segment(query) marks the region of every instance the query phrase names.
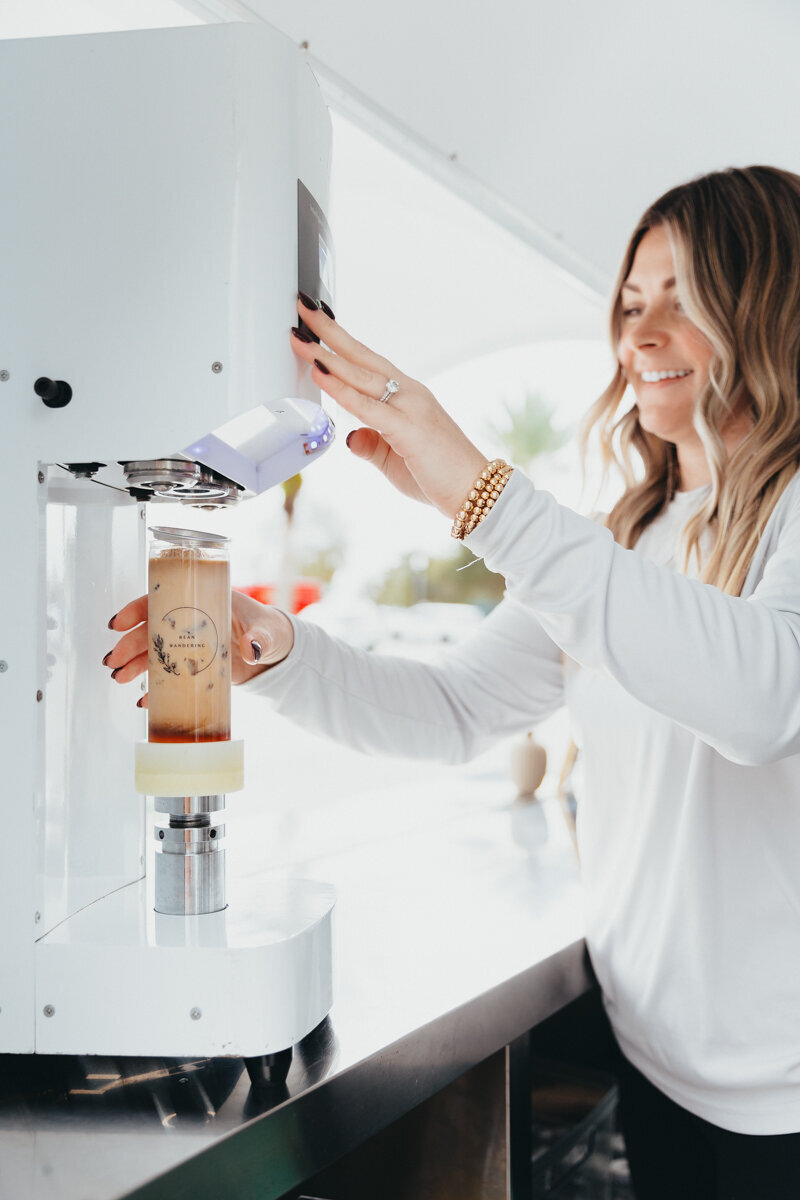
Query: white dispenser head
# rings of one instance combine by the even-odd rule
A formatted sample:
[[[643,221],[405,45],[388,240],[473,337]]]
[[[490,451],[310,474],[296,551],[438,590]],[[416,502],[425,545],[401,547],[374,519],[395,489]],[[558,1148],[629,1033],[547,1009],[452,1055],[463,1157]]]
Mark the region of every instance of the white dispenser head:
[[[140,473],[132,485],[187,494],[196,462],[235,484],[232,495],[258,493],[290,476],[327,448],[334,434],[305,368],[289,348],[298,288],[333,303],[332,243],[325,216],[330,162],[330,120],[311,70],[292,42],[262,24],[232,24],[193,28],[0,42],[0,95],[8,118],[0,123],[0,155],[5,183],[0,201],[2,367],[11,377],[3,392],[4,408],[20,405],[37,415],[37,447],[41,460],[94,465],[96,480],[120,483],[118,461],[163,465],[155,484]]]

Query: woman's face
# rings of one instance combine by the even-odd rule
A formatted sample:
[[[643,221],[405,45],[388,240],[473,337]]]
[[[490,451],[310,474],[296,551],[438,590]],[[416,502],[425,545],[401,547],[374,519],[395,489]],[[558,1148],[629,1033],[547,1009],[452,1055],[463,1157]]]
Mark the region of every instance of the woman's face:
[[[621,289],[621,329],[617,356],[637,399],[641,426],[648,432],[677,445],[698,441],[693,422],[696,401],[707,379],[713,352],[708,340],[683,312],[677,294],[675,265],[667,231],[664,227],[656,227],[647,232],[638,246],[630,272]]]

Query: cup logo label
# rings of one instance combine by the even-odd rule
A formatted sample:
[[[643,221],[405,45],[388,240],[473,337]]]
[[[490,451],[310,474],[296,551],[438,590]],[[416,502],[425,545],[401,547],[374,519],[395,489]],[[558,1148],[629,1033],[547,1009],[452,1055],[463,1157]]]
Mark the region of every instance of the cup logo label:
[[[158,661],[165,672],[177,676],[183,673],[194,676],[208,669],[217,655],[219,640],[217,628],[212,618],[203,610],[192,607],[178,607],[167,612],[161,619],[162,632],[153,636],[153,644]]]

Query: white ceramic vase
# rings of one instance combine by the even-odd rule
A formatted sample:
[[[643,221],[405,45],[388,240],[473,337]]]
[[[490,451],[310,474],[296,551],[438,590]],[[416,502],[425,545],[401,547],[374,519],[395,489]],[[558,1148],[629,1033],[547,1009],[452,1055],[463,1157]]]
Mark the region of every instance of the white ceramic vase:
[[[529,732],[512,746],[510,758],[510,773],[519,795],[529,797],[533,796],[544,778],[547,765],[547,755],[545,749],[535,741],[533,732]]]

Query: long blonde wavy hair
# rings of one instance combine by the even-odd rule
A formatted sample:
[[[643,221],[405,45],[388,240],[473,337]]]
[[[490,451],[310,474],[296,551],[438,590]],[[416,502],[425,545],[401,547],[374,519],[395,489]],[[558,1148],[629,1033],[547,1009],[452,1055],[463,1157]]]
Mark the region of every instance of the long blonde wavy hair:
[[[616,354],[621,328],[621,286],[629,275],[638,246],[650,228],[665,226],[673,249],[678,290],[684,310],[709,341],[713,351],[708,380],[697,400],[694,423],[710,464],[711,488],[707,499],[686,525],[682,536],[686,567],[694,553],[700,562],[700,539],[709,528],[713,546],[702,568],[701,578],[731,595],[740,595],[757,544],[778,499],[800,466],[800,175],[771,167],[755,166],[712,173],[670,190],[646,210],[629,242],[614,289],[610,320],[612,345]],[[628,383],[619,363],[611,384],[591,408],[583,425],[583,445],[598,438],[606,471],[614,465],[621,470],[626,488],[606,520],[618,543],[632,548],[645,528],[668,504],[679,481],[675,446],[643,430],[636,404],[620,416],[618,412]],[[748,413],[752,425],[729,456],[721,434],[728,420]]]

